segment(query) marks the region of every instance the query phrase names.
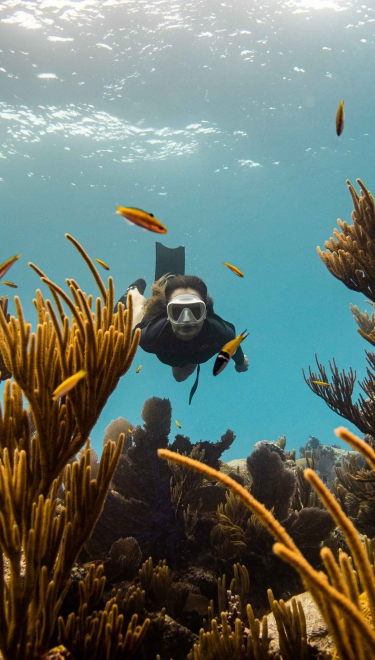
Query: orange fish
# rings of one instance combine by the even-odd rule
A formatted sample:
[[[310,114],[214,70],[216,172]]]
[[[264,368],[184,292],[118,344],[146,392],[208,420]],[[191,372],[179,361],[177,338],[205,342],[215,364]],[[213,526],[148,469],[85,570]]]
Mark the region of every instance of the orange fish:
[[[135,224],[143,228],[156,233],[166,234],[167,230],[165,226],[150,213],[144,211],[138,208],[132,207],[124,207],[118,206],[116,213],[123,216],[126,220],[132,224]]]
[[[240,277],[244,277],[244,275],[242,271],[240,269],[233,265],[226,262],[222,262],[225,266],[238,276]]]
[[[21,255],[16,255],[6,261],[2,264],[0,266],[0,280],[5,275],[13,264]]]
[[[336,116],[336,132],[339,137],[342,133],[344,128],[344,121],[345,117],[344,112],[344,102],[342,99],[339,104]]]

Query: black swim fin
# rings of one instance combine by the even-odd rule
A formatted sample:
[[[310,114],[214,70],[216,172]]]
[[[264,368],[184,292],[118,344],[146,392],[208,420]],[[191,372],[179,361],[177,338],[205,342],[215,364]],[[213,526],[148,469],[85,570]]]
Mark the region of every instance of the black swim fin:
[[[185,247],[181,246],[174,248],[169,248],[165,246],[160,242],[156,242],[156,250],[155,273],[155,281],[159,280],[164,275],[168,273],[173,274],[171,275],[185,274]]]
[[[190,393],[189,400],[189,404],[190,406],[193,397],[197,389],[199,381],[200,368],[200,364],[198,364],[197,367],[197,371],[196,378]]]

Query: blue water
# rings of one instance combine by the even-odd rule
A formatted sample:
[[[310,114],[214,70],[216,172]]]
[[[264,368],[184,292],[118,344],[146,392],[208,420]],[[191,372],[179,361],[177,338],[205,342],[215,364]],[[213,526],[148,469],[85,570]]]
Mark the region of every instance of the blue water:
[[[338,217],[349,221],[352,205],[344,180],[361,178],[370,189],[375,189],[374,35],[375,8],[351,1],[315,0],[279,2],[180,2],[129,0],[100,2],[53,0],[0,2],[0,186],[2,205],[0,225],[0,262],[19,252],[23,255],[8,274],[17,283],[26,318],[36,324],[32,300],[40,280],[27,264],[32,261],[61,286],[67,277],[74,277],[86,292],[97,293],[89,272],[64,235],[68,231],[94,256],[109,263],[118,298],[132,281],[143,276],[149,285],[153,282],[156,235],[128,225],[114,213],[117,205],[141,207],[151,212],[167,226],[166,246],[186,245],[186,272],[204,278],[219,315],[235,324],[238,333],[246,328],[251,332],[242,346],[251,363],[248,373],[237,374],[232,364],[217,378],[212,377],[213,360],[202,367],[199,387],[190,407],[187,401],[194,377],[177,385],[169,368],[139,349],[132,368],[121,380],[92,434],[93,446],[100,453],[105,426],[120,415],[137,425],[144,400],[151,396],[168,397],[183,433],[195,442],[201,439],[216,441],[230,427],[238,437],[225,459],[247,456],[256,441],[287,435],[287,449],[300,448],[312,434],[328,445],[337,441],[332,430],[341,423],[356,430],[328,409],[306,386],[300,370],[314,364],[315,352],[325,365],[334,356],[340,368],[356,368],[359,379],[365,375],[365,341],[359,336],[348,305],[352,302],[364,310],[364,297],[349,290],[329,274],[315,251],[331,236]],[[341,98],[345,99],[346,123],[340,139],[335,132],[335,114]],[[246,273],[241,281],[220,262],[233,262]],[[3,293],[12,297],[13,291],[2,286]]]

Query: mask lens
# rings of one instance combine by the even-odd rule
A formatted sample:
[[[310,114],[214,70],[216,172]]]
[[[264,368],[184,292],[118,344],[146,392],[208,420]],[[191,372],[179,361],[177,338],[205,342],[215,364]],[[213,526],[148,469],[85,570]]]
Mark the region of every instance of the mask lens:
[[[201,317],[203,313],[202,306],[199,304],[192,304],[188,306],[189,310],[191,311],[194,316],[196,320],[199,320]]]
[[[168,308],[169,314],[173,321],[178,321],[179,318],[181,314],[183,307],[179,305],[175,304],[170,304]]]

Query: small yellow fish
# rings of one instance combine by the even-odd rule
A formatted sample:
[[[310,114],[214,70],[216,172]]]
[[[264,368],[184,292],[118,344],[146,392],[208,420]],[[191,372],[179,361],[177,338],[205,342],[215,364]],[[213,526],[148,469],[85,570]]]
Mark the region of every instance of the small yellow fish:
[[[314,384],[326,387],[330,387],[330,384],[327,382],[315,380],[310,381]]]
[[[140,371],[142,367],[142,365],[139,365],[136,369],[135,373],[138,374]]]
[[[144,211],[138,208],[132,207],[124,207],[118,206],[116,213],[123,216],[126,220],[132,224],[135,224],[142,227],[147,230],[152,231],[156,233],[166,234],[167,230],[165,226],[150,213]]]
[[[345,114],[344,113],[344,102],[342,99],[339,104],[336,116],[336,132],[339,137],[342,134],[344,127]]]
[[[80,380],[86,376],[86,370],[80,370],[75,374],[69,377],[58,386],[53,393],[53,400],[56,400],[67,394]]]
[[[132,429],[128,429],[128,433],[132,434],[133,433]]]
[[[181,428],[181,424],[176,420],[175,421],[176,426],[180,429]]]
[[[12,282],[8,281],[4,281],[0,282],[2,284],[12,288],[18,288],[18,285]]]
[[[240,277],[244,277],[244,275],[242,271],[240,269],[233,265],[226,262],[222,262],[225,266],[238,276]]]
[[[13,264],[21,255],[16,255],[11,258],[4,262],[4,263],[0,265],[0,280],[5,275]]]
[[[100,265],[106,270],[110,270],[110,268],[103,260],[96,258],[95,257],[95,261]]]
[[[230,359],[234,354],[241,343],[249,334],[246,330],[229,342],[222,348],[215,361],[213,369],[213,375],[215,376],[222,372],[229,362]]]

